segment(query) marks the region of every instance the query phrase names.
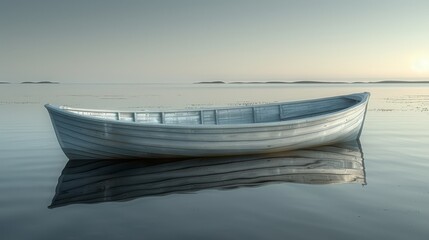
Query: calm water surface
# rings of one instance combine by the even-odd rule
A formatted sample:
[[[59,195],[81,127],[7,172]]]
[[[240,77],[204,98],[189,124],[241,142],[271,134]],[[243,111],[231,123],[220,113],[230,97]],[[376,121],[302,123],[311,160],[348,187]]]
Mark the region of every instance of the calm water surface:
[[[282,239],[428,239],[429,198],[429,85],[195,85],[107,85],[91,84],[28,85],[10,84],[0,86],[0,239]],[[107,194],[105,198],[95,197],[94,203],[88,204],[77,196],[89,191],[88,187],[83,186],[72,189],[77,195],[69,204],[50,208],[57,190],[67,187],[67,173],[80,170],[72,167],[62,152],[56,139],[47,113],[43,107],[46,102],[88,108],[126,109],[161,108],[244,105],[287,100],[329,96],[367,91],[372,93],[359,153],[363,155],[365,185],[360,182],[337,179],[336,184],[308,184],[301,180],[275,181],[269,178],[265,183],[251,184],[254,179],[248,177],[231,187],[218,189],[224,179],[219,179],[220,185],[207,186],[190,183],[183,191],[175,189],[162,192],[165,181],[156,188],[163,194],[149,193],[145,195],[132,188],[135,179],[141,177],[135,167],[144,163],[136,163],[116,167],[112,165],[84,166],[84,170],[94,184],[91,190]],[[110,201],[109,186],[116,186],[123,201]],[[109,176],[119,176],[114,172],[133,173],[117,179]],[[160,170],[155,166],[163,175],[167,174],[168,170]],[[344,173],[351,174],[345,166]],[[108,177],[99,178],[106,172]],[[196,178],[201,180],[209,175]]]

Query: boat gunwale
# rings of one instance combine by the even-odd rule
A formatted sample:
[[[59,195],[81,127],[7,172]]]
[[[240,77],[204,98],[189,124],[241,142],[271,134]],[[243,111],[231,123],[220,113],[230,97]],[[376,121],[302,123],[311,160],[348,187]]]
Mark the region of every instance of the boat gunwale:
[[[135,127],[138,126],[152,127],[167,128],[192,129],[224,129],[245,128],[268,127],[282,126],[283,125],[305,123],[315,121],[342,114],[367,104],[370,94],[369,92],[364,92],[358,93],[330,97],[293,101],[254,105],[242,106],[211,108],[204,109],[184,110],[148,111],[133,111],[111,110],[88,109],[80,108],[75,108],[63,106],[58,106],[50,104],[46,104],[44,105],[48,110],[75,118],[80,118],[101,123],[108,123],[131,126]],[[91,116],[74,113],[73,110],[91,112],[120,113],[163,113],[178,112],[201,111],[226,110],[235,109],[259,107],[280,106],[284,104],[295,104],[315,102],[333,99],[340,99],[345,98],[356,100],[357,102],[343,109],[336,111],[327,113],[323,113],[313,116],[296,119],[273,121],[269,122],[251,123],[225,124],[178,124],[154,123],[136,122],[99,118]],[[361,99],[356,99],[353,97],[358,97]]]

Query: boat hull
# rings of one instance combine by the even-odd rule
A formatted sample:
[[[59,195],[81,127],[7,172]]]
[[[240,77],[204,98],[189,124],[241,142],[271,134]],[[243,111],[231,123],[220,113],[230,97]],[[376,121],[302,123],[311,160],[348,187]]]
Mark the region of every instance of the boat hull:
[[[68,112],[50,105],[46,106],[48,110],[58,139],[62,149],[69,159],[102,159],[192,157],[232,155],[255,154],[285,151],[344,142],[358,139],[364,123],[369,94],[364,95],[350,95],[355,98],[362,98],[359,103],[337,112],[306,118],[256,124],[204,125],[180,125],[142,124],[134,122],[110,121],[83,116]]]

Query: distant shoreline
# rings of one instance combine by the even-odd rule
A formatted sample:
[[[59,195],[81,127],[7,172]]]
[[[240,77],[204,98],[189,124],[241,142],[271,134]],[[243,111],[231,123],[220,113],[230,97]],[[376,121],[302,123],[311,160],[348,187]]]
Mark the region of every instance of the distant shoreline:
[[[429,80],[420,81],[392,80],[384,80],[382,81],[367,81],[369,82],[359,81],[350,82],[342,81],[290,81],[292,82],[284,81],[264,81],[266,82],[251,81],[247,82],[243,81],[235,81],[231,82],[219,81],[207,81],[195,82],[191,84],[215,84],[217,85],[222,84],[235,85],[242,84],[244,85],[251,84],[291,84],[343,84],[347,85],[354,84],[429,84]],[[18,83],[13,83],[5,81],[0,81],[0,84],[60,84],[60,82],[44,81],[26,81]],[[105,83],[108,84],[113,84],[111,83]],[[114,83],[117,84],[122,84],[120,83]],[[91,84],[93,83],[88,83]]]
[[[394,80],[385,80],[383,81],[366,82],[360,81],[349,82],[341,81],[336,81],[332,82],[324,81],[294,81],[290,82],[284,81],[276,81],[256,82],[254,81],[250,82],[236,81],[232,82],[216,81],[210,81],[196,82],[193,84],[387,84],[385,83],[392,84],[399,84],[408,83],[410,84],[429,83],[429,81],[416,81]]]
[[[34,82],[32,81],[23,81],[25,82],[21,82],[21,84],[59,84],[59,82],[45,81]]]

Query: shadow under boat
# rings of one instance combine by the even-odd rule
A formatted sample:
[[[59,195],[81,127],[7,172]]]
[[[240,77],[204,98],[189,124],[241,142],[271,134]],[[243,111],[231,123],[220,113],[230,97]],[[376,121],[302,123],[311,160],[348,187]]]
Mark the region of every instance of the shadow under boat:
[[[296,183],[313,184],[356,183],[366,185],[366,179],[363,154],[361,146],[358,140],[338,145],[324,146],[308,149],[276,153],[255,155],[205,158],[193,158],[182,160],[152,160],[148,159],[132,160],[70,160],[66,165],[58,181],[55,195],[49,208],[59,207],[71,204],[84,203],[96,203],[114,201],[126,201],[141,197],[165,195],[179,193],[190,193],[206,189],[228,189],[242,187],[252,187],[275,183],[291,182]]]

